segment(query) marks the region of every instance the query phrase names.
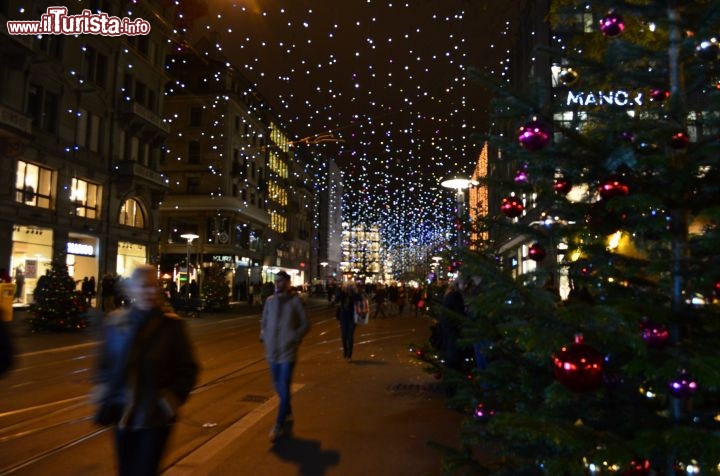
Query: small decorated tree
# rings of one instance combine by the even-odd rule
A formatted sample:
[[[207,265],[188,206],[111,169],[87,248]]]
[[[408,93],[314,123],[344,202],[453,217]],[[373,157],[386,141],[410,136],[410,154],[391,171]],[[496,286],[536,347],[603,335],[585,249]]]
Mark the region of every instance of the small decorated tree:
[[[69,276],[67,266],[59,260],[55,260],[45,275],[39,278],[34,293],[34,301],[30,307],[31,316],[26,320],[32,331],[77,331],[85,329],[88,325],[85,300],[81,293],[77,291],[75,281]]]
[[[216,263],[210,268],[206,269],[202,290],[205,301],[206,307],[211,310],[227,310],[229,306],[230,287],[228,283],[227,276],[228,270]]]

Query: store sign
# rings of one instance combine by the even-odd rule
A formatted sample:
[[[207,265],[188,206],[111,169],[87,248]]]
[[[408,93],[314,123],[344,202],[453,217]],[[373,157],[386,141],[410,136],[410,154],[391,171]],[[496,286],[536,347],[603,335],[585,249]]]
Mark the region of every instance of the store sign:
[[[95,256],[94,247],[91,245],[73,242],[67,242],[67,253],[69,254],[85,256]]]
[[[591,106],[596,106],[611,105],[623,107],[630,107],[643,106],[643,92],[630,92],[622,90],[613,91],[583,92],[584,91],[577,92],[569,91],[566,102],[567,106],[577,105],[586,107]]]
[[[214,262],[233,263],[235,258],[231,255],[212,255],[212,261]]]

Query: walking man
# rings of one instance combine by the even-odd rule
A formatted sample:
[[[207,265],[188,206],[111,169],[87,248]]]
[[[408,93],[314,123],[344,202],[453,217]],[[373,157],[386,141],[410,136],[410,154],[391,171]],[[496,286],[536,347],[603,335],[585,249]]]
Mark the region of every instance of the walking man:
[[[292,376],[298,352],[298,348],[303,338],[309,329],[309,322],[299,296],[293,293],[290,284],[290,277],[285,271],[281,271],[276,274],[275,281],[275,293],[267,299],[263,307],[261,325],[261,339],[264,343],[266,359],[270,367],[273,385],[280,401],[276,422],[270,433],[270,440],[273,442],[283,435],[288,418],[292,418],[291,397]]]

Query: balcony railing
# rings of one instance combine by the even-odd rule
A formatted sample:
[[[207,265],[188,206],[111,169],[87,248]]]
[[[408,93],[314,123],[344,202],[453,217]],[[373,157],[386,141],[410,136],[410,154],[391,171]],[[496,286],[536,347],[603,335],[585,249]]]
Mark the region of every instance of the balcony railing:
[[[163,187],[168,187],[168,186],[162,174],[139,163],[134,161],[122,161],[118,163],[117,168],[116,168],[118,175],[125,176],[130,176],[143,179]]]

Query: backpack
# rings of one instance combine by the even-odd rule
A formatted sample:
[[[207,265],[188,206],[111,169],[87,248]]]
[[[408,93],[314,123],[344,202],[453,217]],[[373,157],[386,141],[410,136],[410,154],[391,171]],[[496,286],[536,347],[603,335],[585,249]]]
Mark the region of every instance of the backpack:
[[[354,308],[354,319],[357,324],[367,324],[369,316],[369,303],[367,298],[361,296],[355,303]]]

